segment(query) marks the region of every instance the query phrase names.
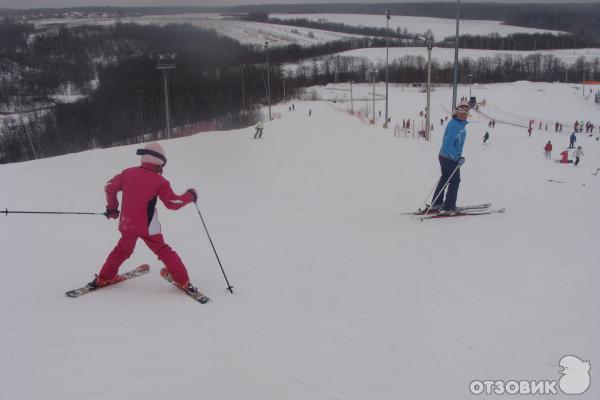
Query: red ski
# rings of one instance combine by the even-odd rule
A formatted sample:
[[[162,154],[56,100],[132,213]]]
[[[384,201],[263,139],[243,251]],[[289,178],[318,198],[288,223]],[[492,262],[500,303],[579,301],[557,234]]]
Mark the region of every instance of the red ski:
[[[188,287],[190,288],[185,289],[175,284],[175,283],[170,273],[164,267],[160,272],[161,277],[162,277],[169,282],[173,283],[176,287],[189,296],[195,300],[203,304],[207,303],[210,299],[193,286]]]

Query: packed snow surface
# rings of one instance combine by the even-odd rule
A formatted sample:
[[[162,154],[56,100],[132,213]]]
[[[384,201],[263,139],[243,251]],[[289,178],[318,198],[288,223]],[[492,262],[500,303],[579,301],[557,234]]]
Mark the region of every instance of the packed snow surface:
[[[456,19],[392,15],[389,21],[389,28],[395,32],[399,28],[402,32],[405,28],[409,33],[423,34],[430,29],[438,41],[450,36],[454,36],[456,32]],[[328,22],[341,23],[348,25],[383,28],[388,24],[384,15],[362,14],[270,14],[272,18],[289,19],[296,19],[323,20]],[[556,31],[505,25],[501,21],[479,20],[460,20],[459,34],[480,35],[485,35],[497,32],[501,37],[516,33],[561,33],[560,31]]]
[[[338,40],[355,38],[364,36],[314,29],[223,18],[220,14],[202,13],[192,13],[190,14],[152,15],[138,17],[110,18],[56,18],[33,21],[37,27],[43,28],[57,25],[78,26],[94,24],[99,25],[111,25],[117,22],[160,25],[179,23],[187,23],[202,28],[215,30],[218,34],[232,38],[244,44],[263,45],[266,40],[275,46],[294,44],[308,46]],[[422,34],[431,29],[437,41],[455,34],[455,20],[451,19],[405,16],[393,16],[390,21],[390,29],[406,28],[409,33]],[[384,16],[357,14],[270,14],[271,17],[283,19],[302,18],[316,20],[323,19],[327,21],[352,25],[384,28],[386,25]],[[553,31],[504,25],[499,21],[471,20],[461,20],[460,29],[461,34],[485,34],[497,33],[502,36],[514,33],[542,33],[546,32],[559,33],[558,31]]]
[[[243,44],[247,44],[263,46],[266,40],[273,46],[283,46],[293,44],[304,46],[316,45],[332,41],[362,37],[362,35],[357,35],[306,28],[222,18],[219,14],[176,14],[174,15],[151,15],[139,17],[129,17],[117,19],[112,18],[50,19],[36,21],[37,27],[45,27],[64,24],[69,26],[96,25],[111,25],[117,22],[142,24],[147,25],[162,25],[180,23],[178,24],[188,23],[193,26],[214,31],[219,35],[229,37]]]
[[[297,101],[273,107],[278,119],[265,122],[263,139],[252,140],[253,128],[208,133],[162,142],[169,161],[164,173],[178,194],[193,186],[199,193],[198,204],[235,293],[230,295],[194,206],[170,213],[159,201],[158,208],[166,241],[183,257],[194,283],[212,299],[206,306],[194,302],[158,276],[161,264],[142,242],[121,271],[149,262],[150,274],[72,300],[63,293],[92,280],[119,237],[116,221],[99,216],[71,216],[12,214],[0,217],[0,355],[0,399],[157,399],[193,397],[200,399],[466,399],[472,380],[558,380],[560,357],[570,354],[600,364],[598,236],[600,188],[600,144],[599,137],[600,108],[575,85],[518,82],[510,84],[473,85],[472,94],[487,103],[479,111],[498,120],[495,128],[488,128],[489,118],[472,111],[465,148],[458,205],[489,202],[507,209],[505,214],[420,221],[402,213],[419,208],[439,176],[437,156],[452,91],[438,87],[432,94],[432,142],[414,139],[412,133],[394,132],[397,123],[408,118],[420,129],[426,94],[417,88],[390,85],[390,129],[382,129],[380,117],[374,126],[346,112],[350,109],[367,111],[372,97],[372,85],[355,85],[351,104],[347,84],[314,88],[315,101]],[[104,183],[120,170],[138,164],[135,145],[0,166],[1,206],[10,210],[105,211]],[[577,118],[596,124],[594,135],[579,134],[577,141],[585,153],[578,168],[544,159],[542,147],[550,139],[554,145],[553,159],[567,147],[572,125]],[[593,377],[591,388],[577,399],[598,399],[599,387]],[[531,138],[524,127],[531,118],[537,121]],[[564,133],[555,133],[551,123],[563,122]],[[376,100],[376,111],[386,112],[384,101]],[[459,97],[468,96],[469,86],[460,86]],[[548,131],[538,129],[537,120],[550,124]],[[485,130],[491,133],[487,146],[481,143]],[[380,82],[376,87],[379,100],[385,88]]]
[[[578,58],[583,57],[586,61],[591,62],[595,59],[600,57],[600,48],[567,49],[553,50],[547,50],[543,49],[527,51],[466,49],[461,48],[459,58],[469,58],[475,61],[481,58],[490,58],[511,56],[514,57],[525,57],[537,54],[544,56],[551,55],[558,58],[567,64],[574,64]],[[381,63],[385,62],[386,56],[386,48],[364,48],[337,53],[341,56],[352,57],[365,58],[374,63],[380,62]],[[422,57],[427,61],[427,47],[395,47],[389,49],[389,57],[390,63],[405,56]],[[432,59],[442,63],[454,62],[454,48],[446,48],[434,47],[432,50]]]

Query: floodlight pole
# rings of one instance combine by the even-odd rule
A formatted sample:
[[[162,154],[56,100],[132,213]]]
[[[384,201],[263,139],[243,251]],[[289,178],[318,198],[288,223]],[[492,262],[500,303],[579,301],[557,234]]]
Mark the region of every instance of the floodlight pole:
[[[136,91],[138,95],[138,101],[140,128],[140,134],[144,134],[144,127],[143,114],[142,101],[143,87],[142,87],[140,82],[137,82],[135,88]]]
[[[158,55],[157,69],[162,71],[163,79],[164,92],[165,102],[165,111],[166,137],[171,139],[170,112],[168,90],[168,74],[170,70],[175,69],[176,65],[175,60],[176,54],[172,53],[167,53],[163,54]]]
[[[373,118],[373,122],[374,124],[376,120],[375,103],[375,71],[373,70],[371,70],[371,74],[373,86],[372,100]]]
[[[245,100],[245,91],[244,74],[245,64],[243,64],[241,70],[241,76],[242,94],[242,108],[245,112],[246,109]]]
[[[273,120],[272,119],[271,106],[271,99],[270,82],[269,63],[268,42],[269,41],[265,41],[266,58],[267,72],[267,95],[268,99],[269,117],[269,121]]]
[[[472,94],[471,90],[473,74],[470,74],[468,75],[469,79],[469,102],[472,95]]]
[[[353,82],[354,81],[350,80],[350,85],[351,107],[351,111],[352,115],[354,114],[353,103]]]
[[[430,119],[430,108],[431,76],[431,55],[433,43],[432,39],[427,41],[428,57],[428,61],[427,84],[427,95],[426,118],[426,140],[429,141],[431,140],[431,134],[430,130],[431,126]]]
[[[385,11],[386,19],[386,93],[385,118],[384,127],[387,128],[389,119],[388,114],[388,98],[389,90],[388,92],[389,72],[389,25],[390,15],[389,11]]]
[[[458,70],[458,57],[459,49],[458,51],[459,41],[459,32],[460,10],[460,0],[457,0],[457,8],[456,25],[455,48],[454,70],[453,87],[453,93],[451,110],[454,110],[456,108],[457,100],[457,92]]]

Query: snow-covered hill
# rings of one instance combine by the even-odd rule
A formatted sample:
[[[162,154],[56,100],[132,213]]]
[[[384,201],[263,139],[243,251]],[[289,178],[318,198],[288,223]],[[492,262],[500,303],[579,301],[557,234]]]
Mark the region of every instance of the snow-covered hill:
[[[264,139],[252,141],[253,128],[209,133],[163,142],[169,160],[165,175],[178,193],[195,186],[199,193],[199,205],[235,293],[225,293],[226,286],[195,209],[189,206],[173,213],[158,205],[165,237],[186,263],[193,281],[213,299],[207,306],[195,303],[157,276],[161,264],[141,242],[122,270],[147,262],[153,267],[149,275],[72,300],[63,293],[92,279],[118,238],[116,222],[97,216],[4,215],[0,217],[0,377],[0,399],[156,399],[192,397],[203,399],[466,399],[473,379],[559,379],[559,358],[570,353],[592,363],[592,386],[580,399],[597,399],[599,391],[593,371],[600,358],[598,310],[600,305],[597,239],[599,222],[600,177],[590,174],[600,167],[599,108],[575,86],[521,83],[473,86],[473,94],[488,103],[481,111],[504,122],[517,123],[531,119],[565,122],[565,134],[535,130],[530,138],[524,128],[500,123],[489,130],[486,117],[474,112],[468,130],[459,204],[488,202],[508,209],[505,214],[420,222],[400,213],[418,208],[439,176],[437,157],[450,90],[437,88],[432,97],[433,142],[413,140],[347,115],[342,85],[316,89],[316,94],[338,100],[297,102],[275,107],[281,118],[265,123]],[[104,211],[103,184],[115,173],[138,162],[134,146],[84,152],[32,162],[0,166],[0,207],[15,210]],[[550,139],[555,145],[554,158],[568,145],[569,128],[576,118],[596,123],[594,136],[578,135],[585,154],[578,168],[543,159],[542,147]],[[415,88],[390,87],[391,126],[407,117],[416,121],[426,96]],[[366,106],[372,86],[355,85],[355,110]],[[486,147],[481,138],[487,129],[492,136]],[[460,88],[459,96],[468,96],[468,86]],[[378,101],[375,109],[384,111],[384,102]]]
[[[263,45],[266,40],[275,46],[294,44],[308,46],[336,40],[347,39],[364,36],[315,29],[237,20],[223,18],[220,14],[202,13],[191,14],[151,15],[138,17],[112,18],[79,18],[47,19],[35,21],[36,26],[41,28],[56,25],[78,26],[87,25],[113,25],[116,21],[160,25],[178,23],[188,23],[201,28],[215,30],[218,34],[229,37],[245,44]],[[440,40],[455,33],[455,20],[451,19],[405,16],[394,16],[390,21],[390,29],[407,29],[408,33],[421,34],[430,29],[433,33],[436,39]],[[385,20],[384,16],[357,14],[273,14],[270,16],[281,19],[302,18],[317,20],[322,19],[328,21],[350,25],[385,28]],[[553,31],[504,25],[499,21],[463,20],[461,24],[461,34],[482,35],[496,33],[502,36],[517,33],[560,33]]]
[[[456,23],[455,19],[424,17],[394,15],[390,17],[389,28],[393,30],[399,29],[402,30],[406,29],[410,33],[422,34],[429,30],[431,30],[437,40],[441,40],[449,36],[454,36],[456,31]],[[271,17],[283,19],[297,19],[322,20],[349,25],[384,28],[386,27],[386,19],[384,15],[360,14],[320,14],[272,14]],[[518,33],[552,33],[557,34],[562,32],[505,25],[500,21],[478,20],[461,20],[460,29],[460,34],[479,35],[485,35],[493,33],[497,33],[501,36]]]
[[[463,49],[460,50],[460,59],[467,58],[474,60],[482,58],[490,58],[510,56],[517,57],[526,57],[530,55],[539,54],[542,56],[550,55],[558,58],[569,65],[574,64],[578,58],[583,57],[586,61],[590,62],[597,58],[600,58],[600,48],[590,48],[588,49],[550,50],[522,51]],[[374,63],[384,63],[386,58],[386,48],[364,48],[337,53],[341,56],[350,57],[365,58]],[[406,56],[420,56],[427,60],[427,47],[404,47],[402,48],[389,48],[389,56],[390,62]],[[432,50],[432,59],[436,60],[440,63],[454,63],[454,48],[441,48],[437,47]],[[304,61],[308,64],[312,61]]]

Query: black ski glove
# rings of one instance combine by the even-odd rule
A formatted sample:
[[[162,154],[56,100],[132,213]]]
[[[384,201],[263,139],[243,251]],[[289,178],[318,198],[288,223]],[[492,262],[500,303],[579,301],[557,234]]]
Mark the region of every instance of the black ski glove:
[[[107,206],[106,211],[104,214],[105,215],[107,219],[115,219],[119,218],[120,214],[120,211],[117,209],[109,209]]]
[[[186,192],[191,194],[193,198],[193,202],[196,203],[198,198],[198,196],[196,190],[192,188],[191,188],[186,191]]]

